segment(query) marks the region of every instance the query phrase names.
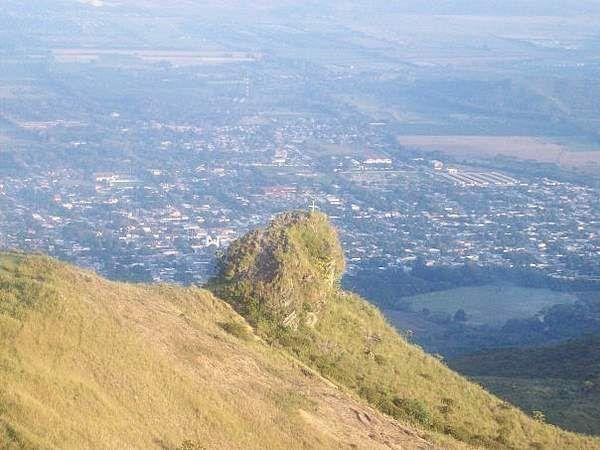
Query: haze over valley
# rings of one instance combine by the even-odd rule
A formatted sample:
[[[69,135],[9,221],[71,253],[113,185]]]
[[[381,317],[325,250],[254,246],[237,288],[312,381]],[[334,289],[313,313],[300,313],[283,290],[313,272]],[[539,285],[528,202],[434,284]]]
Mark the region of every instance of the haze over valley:
[[[600,435],[596,344],[600,329],[600,5],[595,1],[447,1],[425,2],[258,1],[44,0],[33,2],[6,1],[0,6],[0,251],[1,275],[7,278],[0,311],[13,328],[17,303],[24,299],[19,270],[36,286],[34,254],[41,253],[78,267],[39,263],[53,274],[90,269],[105,292],[135,283],[178,285],[173,292],[152,294],[155,300],[187,311],[190,286],[209,286],[200,298],[232,305],[239,317],[216,309],[220,318],[201,332],[249,335],[227,322],[249,324],[249,333],[285,350],[323,377],[353,392],[372,408],[420,431],[413,437],[378,417],[378,443],[385,446],[386,436],[416,446],[480,445],[491,448],[549,448],[567,442],[552,434],[508,436],[501,405],[477,433],[468,432],[471,403],[455,408],[442,397],[421,399],[422,391],[393,393],[398,381],[385,379],[380,391],[369,391],[362,378],[343,378],[334,359],[359,344],[366,354],[339,364],[351,372],[363,357],[371,361],[391,357],[376,348],[383,321],[357,342],[343,328],[337,290],[322,300],[330,325],[345,337],[338,341],[318,328],[305,335],[279,335],[250,312],[263,287],[285,297],[303,296],[305,279],[295,277],[289,292],[245,267],[243,282],[223,275],[225,257],[251,236],[285,211],[309,211],[312,219],[326,215],[340,237],[343,265],[335,282],[378,307],[406,345],[416,345],[535,418],[581,434]],[[320,380],[303,385],[302,398],[261,398],[280,421],[292,403],[312,426],[335,416],[338,405],[320,403],[316,416],[305,401]],[[61,441],[29,440],[25,416],[4,416],[3,405],[19,405],[18,394],[5,402],[0,392],[0,432],[11,429],[35,448]],[[333,446],[350,436],[365,447],[362,433],[343,434],[355,424],[348,418],[305,446]],[[166,449],[200,442],[175,426],[164,435]],[[328,258],[307,262],[307,280],[329,264]],[[237,438],[220,442],[218,428],[207,427],[213,443],[238,444]],[[258,360],[284,371],[287,363],[261,356]],[[281,387],[297,383],[293,374],[271,382]],[[314,241],[292,234],[312,256]],[[223,279],[256,297],[224,289]],[[298,421],[291,432],[296,437],[306,431]],[[437,378],[422,367],[417,379]],[[396,367],[396,362],[383,360],[378,368]],[[289,435],[272,435],[273,442],[285,442]],[[139,320],[151,312],[135,308]],[[188,418],[188,408],[172,412]],[[62,296],[73,291],[60,283]]]

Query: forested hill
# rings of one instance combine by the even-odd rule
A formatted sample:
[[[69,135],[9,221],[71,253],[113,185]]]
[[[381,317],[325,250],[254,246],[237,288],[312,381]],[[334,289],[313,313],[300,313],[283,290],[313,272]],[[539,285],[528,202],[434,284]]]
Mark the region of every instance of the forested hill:
[[[510,348],[491,350],[457,358],[448,362],[453,368],[471,377],[485,387],[506,400],[528,411],[538,411],[548,421],[570,430],[596,435],[600,434],[600,422],[598,418],[600,414],[600,336],[596,335],[572,340],[557,345],[523,348]]]
[[[497,349],[457,358],[451,361],[451,366],[462,373],[475,376],[519,377],[526,378],[563,378],[581,380],[600,383],[600,336],[590,336],[572,340],[555,346],[542,347]]]

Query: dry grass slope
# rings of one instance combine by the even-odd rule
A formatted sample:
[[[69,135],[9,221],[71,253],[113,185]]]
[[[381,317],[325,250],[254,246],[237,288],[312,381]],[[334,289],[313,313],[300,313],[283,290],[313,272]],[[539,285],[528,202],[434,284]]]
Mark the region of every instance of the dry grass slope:
[[[93,448],[103,449],[130,448],[192,449],[197,448],[370,448],[427,449],[434,448],[413,430],[385,416],[337,388],[294,358],[263,343],[241,317],[227,304],[202,289],[114,283],[47,258],[17,255],[0,255],[0,449],[28,448],[53,449]],[[448,446],[460,448],[460,444],[448,441]]]

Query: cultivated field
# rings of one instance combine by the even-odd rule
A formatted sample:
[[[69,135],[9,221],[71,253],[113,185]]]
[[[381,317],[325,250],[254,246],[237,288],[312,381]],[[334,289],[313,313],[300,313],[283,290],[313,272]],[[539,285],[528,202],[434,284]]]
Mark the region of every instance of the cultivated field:
[[[200,52],[170,50],[145,50],[123,49],[89,49],[70,48],[66,49],[53,49],[52,53],[57,62],[89,62],[98,60],[104,57],[129,57],[141,60],[148,63],[167,62],[179,66],[188,66],[206,64],[219,64],[228,63],[251,62],[260,59],[261,55],[256,53],[236,52],[208,51]]]
[[[506,284],[504,285],[490,285],[459,288],[408,297],[402,300],[415,311],[421,311],[424,307],[435,313],[444,313],[453,314],[459,309],[465,309],[470,324],[481,324],[500,325],[511,319],[530,317],[546,307],[561,303],[573,303],[577,298],[571,294],[543,289],[525,288]]]
[[[569,147],[543,138],[531,136],[477,136],[455,135],[437,136],[415,135],[403,135],[398,137],[398,142],[402,147],[444,152],[448,154],[464,156],[493,157],[499,155],[509,156],[516,158],[541,162],[554,163],[565,166],[577,167],[592,164],[600,164],[600,150],[572,151]]]

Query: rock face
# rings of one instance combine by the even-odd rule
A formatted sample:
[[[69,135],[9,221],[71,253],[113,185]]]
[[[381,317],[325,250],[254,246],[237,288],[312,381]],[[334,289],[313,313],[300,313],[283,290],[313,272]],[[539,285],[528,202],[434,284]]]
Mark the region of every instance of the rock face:
[[[220,275],[213,283],[222,294],[232,300],[237,310],[255,325],[265,320],[295,328],[301,323],[310,326],[318,321],[319,313],[329,295],[337,290],[345,265],[342,249],[336,232],[325,215],[317,212],[294,211],[279,215],[263,230],[256,230],[233,242],[221,261]]]

